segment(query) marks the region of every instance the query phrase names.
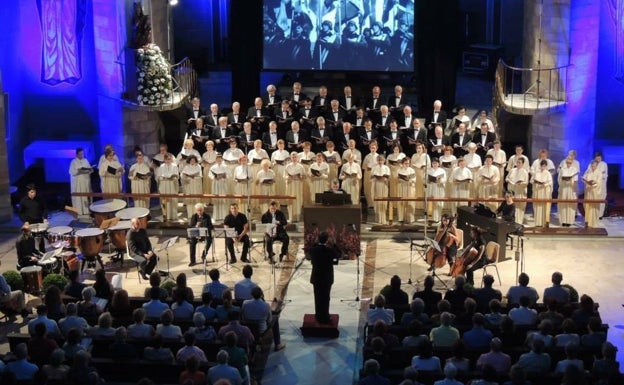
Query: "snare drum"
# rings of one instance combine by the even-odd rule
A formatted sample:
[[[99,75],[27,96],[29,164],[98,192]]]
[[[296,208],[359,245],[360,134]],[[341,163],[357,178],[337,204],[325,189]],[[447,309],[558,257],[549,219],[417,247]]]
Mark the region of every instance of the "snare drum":
[[[42,287],[42,279],[43,281],[42,272],[42,268],[39,266],[28,266],[21,269],[20,272],[24,281],[24,287],[25,291],[29,293],[34,295],[38,295],[41,291]]]
[[[44,262],[39,260],[38,265],[42,270],[42,276],[44,277],[52,273],[58,273],[59,269],[59,265],[57,259],[55,258]]]
[[[99,227],[104,220],[107,219],[113,218],[116,212],[126,207],[126,202],[122,200],[118,199],[106,199],[95,202],[89,206],[90,211],[94,214],[95,221],[98,227]]]
[[[53,245],[53,247],[60,247],[61,245],[66,248],[72,247],[76,246],[74,237],[71,233],[73,232],[73,228],[68,226],[56,226],[49,229],[47,233],[47,238],[50,245]],[[63,244],[60,243],[63,242]]]
[[[78,244],[81,251],[85,258],[89,259],[98,256],[101,251],[102,251],[104,243],[104,230],[96,228],[89,228],[85,229],[78,230],[75,234],[78,239]]]
[[[149,219],[149,215],[150,211],[146,208],[136,207],[126,208],[119,211],[115,214],[115,216],[125,221],[134,218],[138,218],[139,228],[147,228],[148,221]]]
[[[61,254],[64,268],[66,272],[75,271],[79,270],[79,266],[80,266],[79,260],[76,255],[75,252],[70,251],[66,251]]]
[[[118,222],[116,225],[108,228],[108,232],[109,238],[112,243],[117,250],[126,251],[126,235],[128,231],[131,227],[131,221],[124,221],[126,220]]]

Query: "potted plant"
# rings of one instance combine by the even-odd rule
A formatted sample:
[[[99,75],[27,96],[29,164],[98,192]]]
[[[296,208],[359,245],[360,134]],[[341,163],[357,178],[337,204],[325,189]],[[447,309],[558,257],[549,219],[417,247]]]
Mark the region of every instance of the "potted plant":
[[[54,285],[58,287],[61,291],[62,292],[69,281],[63,275],[59,274],[51,273],[53,274],[48,274],[44,279],[42,284],[44,293],[51,285]]]
[[[170,297],[171,299],[172,293],[172,289],[176,286],[176,282],[175,281],[171,279],[168,279],[161,283],[160,287],[168,291],[168,297]]]
[[[24,281],[20,273],[16,271],[12,270],[8,270],[10,271],[7,271],[2,274],[5,279],[7,283],[11,288],[13,290],[23,290],[24,286]]]

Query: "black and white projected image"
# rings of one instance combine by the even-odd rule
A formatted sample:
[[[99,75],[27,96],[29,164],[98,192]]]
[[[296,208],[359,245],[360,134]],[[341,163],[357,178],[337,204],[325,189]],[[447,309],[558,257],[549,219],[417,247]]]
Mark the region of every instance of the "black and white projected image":
[[[414,0],[264,0],[263,6],[264,26],[264,49],[263,60],[265,69],[323,70],[385,71],[412,71],[414,67]]]

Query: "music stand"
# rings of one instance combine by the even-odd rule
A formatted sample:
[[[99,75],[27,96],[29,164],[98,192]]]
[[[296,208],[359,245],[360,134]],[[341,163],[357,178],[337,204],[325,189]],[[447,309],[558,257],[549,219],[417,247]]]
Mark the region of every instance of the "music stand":
[[[427,249],[432,248],[435,252],[442,253],[442,250],[438,242],[434,239],[433,239],[426,236],[424,238],[425,243],[429,246]],[[436,277],[441,284],[448,290],[448,287],[446,283],[436,274],[435,261],[436,260],[433,260],[430,266],[431,270],[431,274],[435,279]]]
[[[205,238],[204,245],[204,249],[202,253],[203,267],[203,273],[206,277],[207,262],[208,263],[206,256],[207,256],[208,247],[208,241],[211,236],[210,233],[210,229],[205,227],[196,227],[192,228],[187,228],[187,235],[188,239],[195,238]],[[210,262],[215,262],[215,250],[213,245],[212,250],[212,261]]]
[[[159,275],[173,279],[173,275],[170,272],[170,261],[168,249],[177,243],[179,236],[175,236],[166,240],[162,243],[160,248],[156,251],[159,252],[164,250],[166,254],[167,260],[167,269],[166,271],[158,270]],[[159,261],[157,258],[157,269],[158,267]]]
[[[225,228],[220,229],[215,229],[214,232],[215,243],[217,238],[223,238],[225,245],[225,260],[226,260],[225,264],[217,268],[218,269],[222,267],[222,266],[226,266],[226,271],[229,271],[230,266],[229,259],[230,259],[227,254],[228,250],[227,249],[227,244],[226,240],[229,238],[233,239],[238,237],[238,232],[233,228]],[[206,281],[206,275],[205,278]]]

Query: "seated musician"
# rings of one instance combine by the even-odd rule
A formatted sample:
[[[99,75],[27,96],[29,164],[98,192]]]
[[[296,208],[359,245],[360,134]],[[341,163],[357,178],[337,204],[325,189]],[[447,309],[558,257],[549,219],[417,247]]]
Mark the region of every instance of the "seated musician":
[[[279,257],[279,262],[282,262],[283,257],[288,255],[289,237],[285,228],[287,221],[285,216],[282,211],[278,209],[278,205],[276,201],[271,201],[269,205],[268,211],[263,214],[260,221],[264,224],[273,224],[276,226],[266,233],[264,237],[266,244],[266,249],[268,253],[271,264],[273,264],[274,260],[273,258],[275,254],[273,250],[273,241],[281,241],[282,245]]]
[[[23,223],[36,224],[42,223],[47,226],[46,211],[44,203],[37,195],[37,190],[35,185],[31,183],[26,186],[27,191],[27,195],[22,198],[19,203],[18,216]],[[40,237],[38,246],[41,253],[45,252],[44,237]]]
[[[435,239],[438,242],[441,249],[446,255],[447,262],[452,269],[459,245],[459,239],[457,236],[456,228],[453,222],[454,221],[454,217],[447,213],[442,215],[440,224],[437,229]],[[430,266],[429,271],[433,270],[433,266]]]
[[[497,216],[501,217],[503,219],[508,222],[515,222],[515,207],[513,198],[515,193],[512,191],[506,191],[504,195],[505,201],[500,204],[496,211]]]
[[[473,249],[476,251],[476,255],[472,257],[468,256],[464,262],[466,271],[466,281],[472,285],[474,285],[474,272],[484,266],[488,263],[486,252],[486,243],[483,237],[481,229],[475,226],[472,226],[470,231],[471,243],[467,247],[467,249]]]
[[[131,218],[131,227],[126,236],[130,257],[136,261],[139,265],[139,271],[143,279],[148,280],[157,263],[157,257],[152,248],[151,243],[145,230],[139,226],[138,218]]]
[[[331,182],[330,189],[329,189],[325,192],[330,193],[343,194],[347,194],[347,193],[344,189],[340,188],[340,183],[338,179],[333,179]]]
[[[189,228],[208,228],[208,235],[204,237],[195,236],[189,237],[190,253],[190,262],[188,266],[191,267],[196,264],[196,245],[202,238],[206,244],[202,253],[202,262],[205,261],[207,252],[212,244],[212,233],[213,227],[211,217],[204,210],[204,203],[196,203],[194,207],[196,212],[191,217],[189,225]]]
[[[37,265],[39,258],[43,254],[35,247],[35,240],[31,232],[29,222],[25,222],[21,229],[21,234],[16,243],[16,248],[18,260],[18,264],[20,268],[28,266]]]

